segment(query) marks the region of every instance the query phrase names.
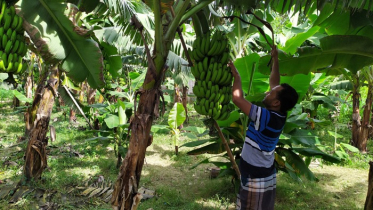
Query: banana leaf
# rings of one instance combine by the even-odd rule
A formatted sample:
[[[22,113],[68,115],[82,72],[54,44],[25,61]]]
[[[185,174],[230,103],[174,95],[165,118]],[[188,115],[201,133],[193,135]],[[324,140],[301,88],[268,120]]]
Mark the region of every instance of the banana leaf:
[[[351,90],[353,89],[353,85],[351,81],[349,80],[344,80],[342,81],[334,82],[329,84],[331,90]]]
[[[204,140],[199,140],[186,143],[180,146],[181,147],[194,147],[202,145],[208,142],[212,142],[215,141],[210,139],[206,139]]]
[[[190,155],[198,155],[207,153],[208,154],[218,154],[222,153],[226,151],[224,146],[221,141],[217,141],[217,142],[204,146],[200,148],[198,148],[188,152],[187,154]]]
[[[292,148],[292,150],[301,154],[305,156],[312,157],[320,157],[325,160],[332,163],[340,163],[341,161],[341,159],[325,153],[317,148]]]
[[[100,88],[104,86],[103,73],[102,75],[103,65],[103,60],[101,51],[97,43],[91,39],[88,39],[80,35],[74,31],[74,26],[70,20],[66,17],[65,12],[67,5],[59,0],[52,0],[48,1],[44,0],[35,0],[31,1],[27,0],[23,0],[18,3],[21,9],[19,15],[22,17],[38,31],[33,35],[32,39],[42,38],[46,44],[40,47],[42,57],[46,63],[62,61],[62,68],[67,74],[71,78],[78,82],[82,82],[86,79],[91,87],[96,88]],[[53,57],[46,57],[50,55]]]
[[[298,49],[298,55],[293,57],[286,57],[280,58],[279,64],[280,68],[280,73],[283,75],[292,76],[298,74],[308,74],[311,72],[327,72],[334,69],[338,70],[343,68],[347,68],[354,73],[366,66],[373,64],[373,39],[364,36],[354,35],[333,35],[325,37],[320,40],[320,49],[315,47],[303,47]],[[259,60],[258,71],[264,74],[269,74],[269,68],[266,66],[271,56],[268,55],[263,57]]]
[[[186,118],[185,111],[184,107],[182,103],[175,103],[172,109],[170,110],[168,120],[168,124],[171,128],[172,129],[176,129],[184,122]]]
[[[312,181],[316,181],[317,180],[313,173],[312,173],[303,160],[301,157],[289,149],[281,148],[276,148],[276,151],[277,153],[286,157],[286,161],[291,167],[294,171],[299,177],[304,175],[306,178]]]

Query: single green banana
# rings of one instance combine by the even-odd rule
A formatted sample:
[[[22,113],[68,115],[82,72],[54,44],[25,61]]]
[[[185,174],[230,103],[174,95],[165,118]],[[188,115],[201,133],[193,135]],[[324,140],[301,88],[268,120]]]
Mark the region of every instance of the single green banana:
[[[206,90],[205,93],[207,90],[207,84],[205,80],[202,80],[202,87]]]
[[[220,115],[221,115],[221,111],[220,110],[216,110],[216,112],[213,118],[216,120],[218,120]]]
[[[16,53],[20,55],[22,53],[25,46],[24,42],[21,42],[20,40],[19,45],[19,46]]]
[[[12,72],[13,66],[13,62],[9,62],[11,63],[8,63],[8,65],[6,69],[7,72]]]
[[[220,43],[219,42],[215,42],[207,53],[208,56],[213,56],[217,54],[215,54],[218,48],[219,50],[220,48]]]
[[[4,26],[3,25],[4,29],[4,30],[8,30],[10,26],[12,19],[11,15],[10,14],[10,10],[7,8],[6,7],[5,13],[3,18]]]
[[[0,21],[1,24],[2,22],[2,21],[4,17],[5,11],[6,13],[6,7],[7,9],[6,5],[6,1],[4,1],[6,0],[2,1],[1,6]]]
[[[217,120],[221,121],[227,119],[227,117],[228,113],[226,112],[221,112],[221,114],[218,118]]]
[[[4,67],[8,66],[7,65],[7,55],[4,51],[1,57],[1,60],[3,60]],[[5,68],[4,69],[5,71]]]
[[[211,94],[211,90],[209,88],[206,92],[205,97],[208,99],[209,98]]]
[[[210,104],[209,107],[211,111],[215,106],[215,103],[212,101],[210,101]]]
[[[206,72],[208,69],[208,62],[209,58],[206,56],[203,60],[203,68]]]
[[[14,66],[13,64],[11,71],[10,69],[10,72],[16,73],[18,69],[19,63],[18,62],[14,62]]]
[[[223,73],[219,81],[220,82],[216,82],[219,83],[217,84],[224,85],[225,80],[226,81],[228,74],[228,72],[227,71],[223,71]]]
[[[207,72],[203,71],[200,76],[200,80],[201,80],[205,81],[206,73]]]
[[[195,48],[196,54],[198,59],[195,61],[202,61],[204,58],[204,54],[200,51],[201,50],[197,48],[196,50]]]
[[[203,115],[207,115],[208,113],[205,107],[206,106],[202,106],[202,111]]]
[[[13,55],[12,63],[13,61],[13,63],[18,62],[19,58],[18,60],[18,55],[16,53],[12,53]]]
[[[217,103],[222,104],[223,100],[224,102],[225,94],[221,94],[219,98]]]
[[[7,45],[6,43],[4,51],[6,54],[10,53],[10,52],[12,45],[12,41],[10,40],[8,40]]]
[[[211,65],[216,62],[217,62],[215,57],[210,57],[210,63],[209,61],[210,65]]]
[[[13,18],[10,28],[12,28],[14,31],[18,25],[18,24],[20,17],[17,15],[16,14]]]
[[[215,96],[216,98],[216,93],[212,92],[209,98],[209,101],[214,101]]]
[[[194,109],[195,109],[197,113],[202,114],[202,111],[200,106],[198,105],[200,104],[194,103]]]
[[[202,72],[206,72],[207,69],[204,69],[202,60],[201,62],[198,63],[198,68],[202,74]]]
[[[13,32],[11,28],[8,28],[7,32],[6,30],[6,35],[9,37],[7,38],[11,37],[12,33]]]
[[[212,86],[212,81],[206,81],[207,85],[208,85],[208,89],[211,90]]]
[[[0,71],[5,71],[6,70],[4,64],[3,60],[0,60]]]
[[[219,94],[221,93],[217,92],[215,98],[212,100],[216,103],[218,103],[219,100],[221,95]],[[220,104],[220,103],[219,102],[219,104]]]
[[[22,72],[23,67],[23,63],[21,62],[22,63],[18,63],[17,70],[16,69],[16,74],[18,74]]]
[[[10,39],[13,43],[16,41],[16,36],[17,34],[15,30],[13,30],[11,34]],[[9,36],[8,35],[8,37],[9,37]]]
[[[197,61],[201,60],[201,58],[197,52],[196,48],[195,50],[194,48],[192,52],[195,62],[199,62]]]
[[[197,71],[195,66],[192,66],[191,69],[191,71],[193,75],[196,79],[199,79],[199,74],[198,69]]]
[[[215,72],[213,68],[211,68],[212,70],[211,69],[212,73],[211,80],[214,84],[215,83],[217,75],[218,75],[218,73],[216,70]],[[212,67],[212,65],[209,66]]]
[[[10,15],[13,20],[14,16],[15,18],[16,12],[14,5],[10,5],[12,6],[9,6]]]
[[[201,97],[205,97],[206,93],[206,89],[203,88],[201,84],[199,87],[199,89],[201,93]]]
[[[193,88],[193,94],[194,92],[195,96],[200,97],[201,97],[201,96],[198,90],[198,86],[195,85]]]
[[[222,51],[223,53],[227,46],[227,41],[228,40],[224,39],[222,41],[219,49],[217,49],[216,54],[217,55],[223,54],[222,53]]]
[[[214,82],[216,83],[220,83],[219,82],[221,78],[223,73],[222,69],[217,69],[216,72],[217,70],[217,75]]]
[[[206,78],[204,80],[208,81],[206,82],[211,82],[210,79],[211,81],[211,77],[212,71],[209,71],[208,69],[206,76]]]
[[[18,23],[15,29],[18,33],[19,31],[20,33],[21,29],[23,29],[23,18],[19,16],[18,15],[19,19],[18,17]]]
[[[205,104],[206,99],[204,98],[203,97],[200,101],[200,105],[202,106],[206,105]]]
[[[20,54],[23,58],[25,56],[28,50],[28,49],[27,45],[25,45],[21,54]]]
[[[221,63],[224,65],[226,65],[228,62],[229,53],[225,51],[224,53],[223,51],[223,55],[221,59]]]

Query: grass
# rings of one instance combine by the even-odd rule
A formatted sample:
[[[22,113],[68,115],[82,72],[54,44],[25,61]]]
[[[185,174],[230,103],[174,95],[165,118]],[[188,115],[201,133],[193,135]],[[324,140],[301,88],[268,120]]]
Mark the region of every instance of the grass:
[[[155,197],[141,202],[138,210],[156,209],[214,210],[221,209],[234,209],[235,195],[235,189],[229,176],[210,180],[209,169],[213,165],[203,164],[190,171],[191,166],[211,155],[187,156],[188,148],[181,147],[176,157],[170,134],[159,134],[155,133],[152,145],[148,147],[140,181],[140,185],[157,193]],[[51,124],[56,128],[57,140],[49,143],[48,167],[43,173],[41,181],[32,183],[33,186],[56,194],[51,201],[58,204],[60,209],[111,209],[111,205],[94,197],[90,198],[80,196],[76,193],[69,193],[71,189],[95,181],[99,176],[103,176],[107,181],[115,182],[118,174],[115,155],[113,150],[114,145],[109,142],[86,141],[93,135],[80,130],[80,126],[87,127],[83,119],[78,118],[78,124],[69,124],[61,113],[54,108],[51,119]],[[351,154],[351,161],[338,166],[322,162],[311,168],[319,182],[310,182],[304,179],[302,183],[295,182],[286,174],[279,172],[278,177],[277,193],[275,210],[302,209],[363,209],[367,190],[368,162],[373,157],[369,154]],[[17,183],[22,177],[22,171],[25,143],[2,150],[16,144],[17,138],[24,134],[23,113],[13,114],[14,110],[10,107],[11,101],[8,97],[0,102],[0,159],[2,163],[9,160],[14,161],[18,166],[7,166],[0,163],[0,180],[4,180],[8,183]],[[37,209],[39,201],[31,193],[15,203],[9,204],[10,196],[0,201],[0,209]],[[318,129],[319,139],[326,146],[333,146],[334,139],[322,130],[333,130],[332,125]],[[346,129],[338,132],[345,137],[337,140],[341,142],[348,143],[351,132]],[[197,116],[192,116],[190,125],[199,126],[204,126]],[[168,120],[164,118],[156,121],[156,123],[166,124]],[[180,141],[180,145],[192,140],[184,137]],[[372,150],[372,141],[368,145],[368,151]],[[82,154],[80,158],[76,156],[76,153]],[[6,184],[0,184],[1,189]]]

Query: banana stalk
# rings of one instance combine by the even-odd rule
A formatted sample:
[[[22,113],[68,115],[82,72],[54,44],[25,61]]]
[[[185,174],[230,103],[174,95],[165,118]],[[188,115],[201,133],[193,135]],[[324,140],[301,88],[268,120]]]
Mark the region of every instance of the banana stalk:
[[[217,129],[219,136],[222,140],[224,146],[226,150],[229,157],[231,163],[236,173],[238,178],[240,178],[240,172],[238,167],[233,156],[229,146],[226,139],[225,138],[218,124],[215,120],[213,120],[215,128]]]

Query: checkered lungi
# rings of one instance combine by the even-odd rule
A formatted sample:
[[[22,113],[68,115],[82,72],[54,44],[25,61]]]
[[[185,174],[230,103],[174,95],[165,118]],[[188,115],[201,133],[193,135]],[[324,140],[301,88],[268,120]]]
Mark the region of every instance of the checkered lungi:
[[[256,178],[244,177],[246,178],[241,177],[241,185],[238,199],[237,200],[237,210],[274,210],[276,183],[276,172],[270,176],[263,178]]]

